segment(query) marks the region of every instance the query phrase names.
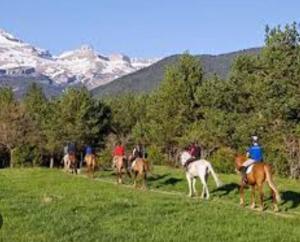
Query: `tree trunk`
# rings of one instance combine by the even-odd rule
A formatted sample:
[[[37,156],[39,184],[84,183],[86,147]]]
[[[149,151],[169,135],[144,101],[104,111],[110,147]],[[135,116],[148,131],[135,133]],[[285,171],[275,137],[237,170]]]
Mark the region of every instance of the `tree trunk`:
[[[10,150],[10,168],[13,168],[13,163],[14,163],[13,159],[13,155],[14,149],[12,148],[8,149]]]
[[[50,161],[50,168],[53,168],[54,166],[54,158],[55,157],[51,156]]]

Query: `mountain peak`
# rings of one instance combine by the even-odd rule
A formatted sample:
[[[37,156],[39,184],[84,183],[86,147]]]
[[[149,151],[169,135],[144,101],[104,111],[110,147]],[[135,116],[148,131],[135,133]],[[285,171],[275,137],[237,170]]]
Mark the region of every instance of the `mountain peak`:
[[[22,41],[16,38],[11,34],[3,29],[0,28],[0,36],[4,37],[9,40],[13,41],[22,42]]]
[[[77,84],[83,84],[89,88],[93,88],[107,83],[117,78],[130,73],[136,71],[142,67],[141,65],[132,65],[129,57],[123,54],[113,54],[107,57],[97,53],[91,45],[85,44],[76,49],[64,52],[60,55],[56,57],[52,57],[48,51],[38,48],[21,40],[4,30],[0,28],[0,81],[4,77],[10,76],[24,80],[27,73],[24,69],[28,68],[31,70],[30,75],[41,75],[49,79],[54,84],[65,86]],[[153,64],[150,61],[147,65]]]

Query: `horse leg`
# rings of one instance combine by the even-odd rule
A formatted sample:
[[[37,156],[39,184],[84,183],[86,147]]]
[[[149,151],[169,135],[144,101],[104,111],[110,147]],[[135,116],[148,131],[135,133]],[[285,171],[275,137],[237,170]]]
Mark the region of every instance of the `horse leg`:
[[[195,184],[196,184],[196,179],[193,179],[192,186],[193,184],[193,190],[195,195],[198,196],[198,195]]]
[[[95,163],[93,163],[92,170],[92,178],[96,177],[95,176],[94,174],[95,172]]]
[[[203,174],[199,175],[199,176],[203,186],[203,189],[201,197],[203,199],[206,194],[206,199],[209,199],[209,195],[210,197],[209,193],[208,188],[205,177],[205,174]]]
[[[146,189],[147,189],[147,181],[146,178],[147,180],[147,176],[146,172],[143,172],[143,188]]]
[[[129,169],[127,168],[126,167],[126,171],[129,178],[131,178],[132,177]]]
[[[263,188],[263,184],[258,184],[258,188],[260,199],[260,209],[259,207],[260,211],[263,211],[264,207],[264,199]]]
[[[241,182],[240,189],[240,205],[244,207],[245,206],[244,191],[244,187],[243,182]]]
[[[189,192],[188,196],[191,197],[193,196],[192,184],[190,183],[192,183],[192,179],[193,179],[195,178],[191,178],[188,173],[186,173],[186,177],[188,182]]]
[[[119,172],[119,183],[122,184],[123,184],[122,173],[122,168]]]
[[[251,197],[250,208],[253,209],[255,208],[255,185],[252,185],[251,188]]]
[[[205,198],[209,199],[210,196],[208,187],[207,183],[208,179],[208,173],[206,173],[204,179],[205,179],[205,183],[206,193],[207,197]]]
[[[276,197],[276,194],[272,188],[270,187],[272,199],[273,209],[274,212],[278,212],[279,210]]]
[[[133,183],[134,188],[137,188],[137,177],[138,173],[135,171],[134,172],[134,185]]]
[[[117,168],[117,183],[120,184],[122,183],[122,177],[120,176],[122,176],[121,172],[122,174],[122,170],[119,168]]]

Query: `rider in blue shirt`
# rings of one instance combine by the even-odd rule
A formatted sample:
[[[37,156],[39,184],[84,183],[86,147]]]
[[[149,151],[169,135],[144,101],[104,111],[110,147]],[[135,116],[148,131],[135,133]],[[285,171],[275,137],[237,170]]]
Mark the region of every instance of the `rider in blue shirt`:
[[[85,150],[86,155],[88,155],[92,154],[92,147],[91,146],[87,146]]]
[[[254,143],[248,150],[248,152],[246,152],[250,155],[248,155],[250,159],[254,160],[256,162],[261,162],[263,158],[263,154],[262,149],[257,143]]]
[[[244,182],[247,183],[246,169],[251,165],[255,163],[262,162],[263,160],[263,151],[261,147],[258,143],[258,137],[256,136],[252,136],[252,146],[248,148],[247,153],[247,155],[248,159],[243,163],[241,171],[242,171],[243,179]]]

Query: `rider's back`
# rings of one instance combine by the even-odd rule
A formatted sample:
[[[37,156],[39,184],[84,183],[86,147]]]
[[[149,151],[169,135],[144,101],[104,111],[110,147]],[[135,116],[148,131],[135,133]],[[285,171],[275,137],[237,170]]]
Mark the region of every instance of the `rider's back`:
[[[114,156],[124,156],[125,154],[125,150],[123,146],[120,145],[116,147],[114,151]]]
[[[258,145],[254,145],[250,147],[248,151],[250,158],[256,161],[257,162],[261,162],[263,159],[263,153],[262,148]]]

